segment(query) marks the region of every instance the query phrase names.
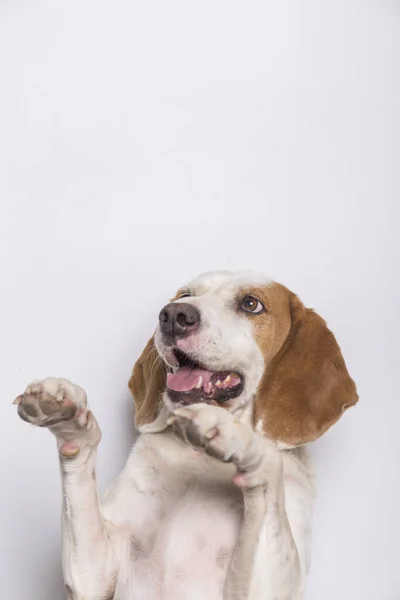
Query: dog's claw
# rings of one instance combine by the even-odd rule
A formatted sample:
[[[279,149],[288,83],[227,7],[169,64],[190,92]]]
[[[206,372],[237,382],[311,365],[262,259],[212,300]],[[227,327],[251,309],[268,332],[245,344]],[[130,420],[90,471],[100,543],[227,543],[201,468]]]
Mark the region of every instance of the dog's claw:
[[[204,438],[208,440],[212,440],[217,434],[218,436],[218,428],[216,427],[214,427],[212,428],[203,434]]]
[[[62,389],[57,392],[56,397],[57,402],[62,402],[64,400],[65,396],[65,391]]]
[[[179,408],[174,411],[174,415],[176,418],[176,420],[183,419],[190,420],[192,419],[194,415],[193,411],[188,408],[182,407],[180,408]]]

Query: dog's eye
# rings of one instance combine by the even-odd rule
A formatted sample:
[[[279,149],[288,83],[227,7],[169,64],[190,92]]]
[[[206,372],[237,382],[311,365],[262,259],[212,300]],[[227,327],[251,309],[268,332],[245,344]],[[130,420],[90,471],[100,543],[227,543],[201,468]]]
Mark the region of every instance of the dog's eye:
[[[191,290],[182,290],[179,294],[179,299],[187,297],[191,297],[192,295],[190,291]]]
[[[242,301],[240,306],[243,311],[254,314],[259,314],[265,311],[265,307],[264,306],[257,298],[250,296],[246,296]]]

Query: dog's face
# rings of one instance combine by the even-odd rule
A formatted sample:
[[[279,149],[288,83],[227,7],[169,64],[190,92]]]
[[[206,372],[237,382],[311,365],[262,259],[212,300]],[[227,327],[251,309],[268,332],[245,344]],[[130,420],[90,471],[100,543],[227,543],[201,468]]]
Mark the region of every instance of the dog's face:
[[[253,273],[214,272],[200,276],[178,291],[173,301],[161,310],[157,329],[134,368],[130,384],[137,406],[136,421],[140,431],[154,431],[166,428],[166,415],[179,406],[202,402],[218,405],[251,422],[261,433],[284,444],[297,445],[317,438],[339,418],[343,411],[357,401],[355,385],[349,376],[335,338],[318,315],[303,306],[299,299],[283,286]]]
[[[254,396],[267,363],[279,350],[290,328],[290,307],[286,300],[283,311],[273,287],[267,279],[245,274],[234,275],[223,273],[214,273],[200,276],[178,292],[175,300],[162,309],[155,337],[156,348],[170,371],[167,376],[167,388],[164,399],[169,409],[195,402],[205,402],[219,405],[235,412],[246,406]]]

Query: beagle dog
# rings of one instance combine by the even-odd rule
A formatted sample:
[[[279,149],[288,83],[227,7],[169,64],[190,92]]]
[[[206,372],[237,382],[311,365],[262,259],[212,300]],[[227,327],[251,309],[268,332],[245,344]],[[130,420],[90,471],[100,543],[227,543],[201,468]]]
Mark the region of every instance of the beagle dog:
[[[140,433],[123,470],[100,504],[96,484],[96,451],[102,433],[88,406],[84,390],[65,379],[48,378],[31,384],[16,400],[19,416],[29,423],[48,428],[56,437],[60,462],[63,497],[62,526],[62,559],[67,598],[77,600],[303,600],[311,547],[310,536],[313,478],[304,445],[320,437],[358,398],[355,385],[350,377],[337,342],[323,320],[284,286],[252,273],[213,272],[200,276],[178,292],[174,299],[161,310],[157,329],[134,366],[129,386],[135,400],[137,429]]]

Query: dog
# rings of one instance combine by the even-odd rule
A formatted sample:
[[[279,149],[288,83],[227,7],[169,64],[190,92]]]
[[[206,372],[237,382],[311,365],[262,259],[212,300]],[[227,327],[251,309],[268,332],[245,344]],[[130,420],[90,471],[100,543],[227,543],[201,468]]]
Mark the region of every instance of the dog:
[[[129,385],[135,401],[138,436],[123,471],[105,495],[100,506],[96,483],[96,450],[102,434],[89,407],[84,390],[65,379],[49,378],[34,382],[15,400],[20,418],[34,425],[47,428],[55,435],[60,462],[63,499],[62,522],[62,564],[68,600],[303,600],[310,560],[312,504],[314,493],[314,479],[304,445],[325,433],[358,398],[355,384],[349,375],[338,344],[322,318],[285,287],[253,272],[214,272],[198,276],[161,310],[157,329],[134,366]]]

